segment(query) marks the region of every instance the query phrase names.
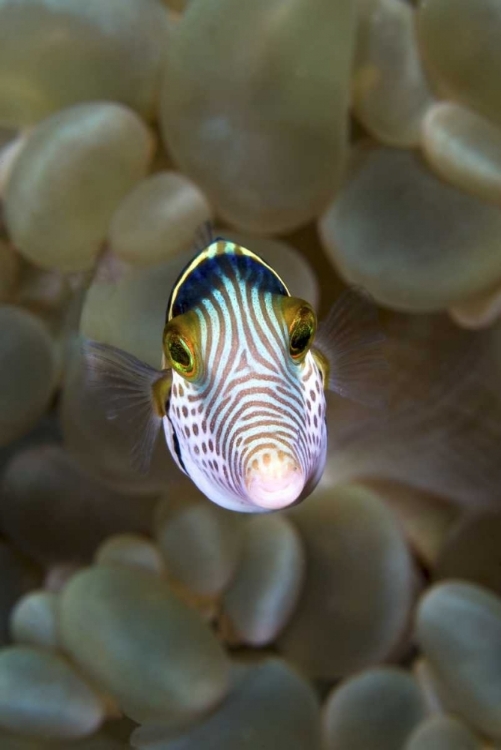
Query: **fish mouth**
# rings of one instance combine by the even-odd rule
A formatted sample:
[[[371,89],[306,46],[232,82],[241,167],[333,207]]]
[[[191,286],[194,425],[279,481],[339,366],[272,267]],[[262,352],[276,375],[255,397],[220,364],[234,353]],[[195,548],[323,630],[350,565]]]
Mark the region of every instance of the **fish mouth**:
[[[306,482],[301,470],[296,464],[289,462],[273,462],[249,473],[246,483],[247,494],[252,504],[267,510],[276,510],[284,508],[294,503],[300,495]]]

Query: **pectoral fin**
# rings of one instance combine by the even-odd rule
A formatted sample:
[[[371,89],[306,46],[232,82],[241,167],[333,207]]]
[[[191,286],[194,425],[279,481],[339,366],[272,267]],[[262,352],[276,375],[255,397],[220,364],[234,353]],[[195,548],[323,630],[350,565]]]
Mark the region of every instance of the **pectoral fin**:
[[[345,291],[334,304],[325,320],[320,323],[314,342],[313,353],[324,375],[325,387],[336,392],[342,396],[372,406],[382,406],[386,401],[388,378],[388,365],[384,355],[382,346],[385,338],[378,321],[377,308],[370,295],[361,288],[355,287]]]
[[[82,345],[86,372],[90,385],[99,389],[103,400],[107,418],[111,420],[122,420],[124,430],[128,430],[132,438],[131,462],[134,468],[141,473],[148,472],[157,437],[162,424],[162,417],[166,415],[167,403],[169,398],[172,379],[170,370],[156,370],[132,355],[114,347],[86,339]]]

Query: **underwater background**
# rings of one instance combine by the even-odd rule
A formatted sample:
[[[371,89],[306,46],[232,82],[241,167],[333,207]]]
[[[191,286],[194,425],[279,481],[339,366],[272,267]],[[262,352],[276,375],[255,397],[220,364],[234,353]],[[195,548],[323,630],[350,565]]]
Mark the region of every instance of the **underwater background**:
[[[0,0],[0,750],[355,750],[482,750],[501,748],[501,5],[497,0]],[[328,461],[321,482],[309,499],[289,510],[260,515],[232,513],[213,504],[178,470],[163,440],[158,441],[151,470],[145,477],[129,466],[130,435],[109,419],[85,380],[81,337],[112,344],[159,368],[166,303],[178,274],[193,255],[195,233],[208,220],[221,235],[261,255],[284,279],[292,294],[308,300],[323,318],[346,285],[361,285],[375,298],[386,339],[388,406],[380,410],[328,394]]]

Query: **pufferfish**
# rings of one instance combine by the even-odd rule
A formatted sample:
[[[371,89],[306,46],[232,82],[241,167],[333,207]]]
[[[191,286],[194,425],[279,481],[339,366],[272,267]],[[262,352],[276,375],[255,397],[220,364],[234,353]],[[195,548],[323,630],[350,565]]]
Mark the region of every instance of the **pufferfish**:
[[[382,338],[371,299],[361,290],[351,289],[342,294],[323,323],[317,326],[317,316],[308,301],[291,296],[283,280],[264,259],[244,247],[217,237],[196,255],[180,275],[170,294],[163,334],[162,369],[156,370],[120,349],[89,340],[83,345],[89,373],[104,389],[111,419],[124,409],[134,416],[128,421],[135,431],[132,464],[146,472],[160,431],[164,431],[166,442],[176,464],[212,502],[229,509],[242,512],[271,512],[298,503],[311,493],[323,474],[327,453],[326,388],[363,402],[373,401],[369,380],[384,362],[379,349]]]

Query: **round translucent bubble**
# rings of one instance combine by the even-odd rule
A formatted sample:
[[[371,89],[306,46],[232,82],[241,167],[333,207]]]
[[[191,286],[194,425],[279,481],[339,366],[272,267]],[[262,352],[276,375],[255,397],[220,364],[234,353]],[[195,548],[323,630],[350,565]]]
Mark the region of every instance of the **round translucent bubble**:
[[[179,471],[171,457],[162,432],[159,435],[148,474],[140,474],[132,465],[131,454],[136,432],[129,430],[125,419],[108,420],[107,415],[107,395],[89,383],[79,342],[75,342],[68,357],[61,406],[61,421],[65,445],[81,464],[93,474],[100,477],[115,488],[128,494],[133,490],[148,494],[157,493],[168,486],[169,478],[177,475]],[[111,308],[116,299],[107,285],[108,297]],[[101,313],[106,316],[106,303],[103,295]],[[135,307],[133,296],[128,314],[132,315]],[[115,331],[120,331],[120,320],[114,320]],[[150,331],[146,322],[144,330],[145,338]],[[127,319],[123,331],[127,333]],[[127,409],[121,413],[127,418]],[[125,306],[125,297],[120,301]],[[90,338],[100,338],[91,334]],[[123,348],[128,351],[127,343]],[[106,326],[106,317],[102,318]],[[160,366],[157,360],[155,366]]]
[[[104,718],[104,705],[100,699],[64,659],[54,654],[26,646],[15,646],[0,651],[0,725],[11,731],[27,735],[63,739],[76,739],[92,733],[99,727]]]
[[[76,0],[29,0],[20,4],[14,0],[1,0],[0,5],[0,122],[14,127],[33,123],[54,112],[81,101],[120,101],[148,116],[155,112],[158,94],[159,79],[168,30],[168,16],[159,2],[148,0],[139,4],[133,0],[111,0],[105,3],[95,0],[83,4]],[[17,41],[23,39],[22,51]]]
[[[469,329],[489,328],[501,315],[501,287],[498,283],[493,289],[485,293],[472,298],[463,303],[450,307],[448,312],[454,322],[460,326]]]
[[[237,677],[233,689],[217,711],[207,719],[178,738],[172,740],[167,744],[159,735],[152,741],[148,736],[148,727],[141,728],[133,734],[134,746],[141,750],[162,750],[167,747],[172,750],[244,750],[320,750],[319,709],[313,689],[281,660],[273,659],[243,670]]]
[[[349,680],[333,690],[324,705],[323,724],[325,750],[336,750],[346,748],[354,750],[401,750],[405,741],[415,727],[424,718],[425,710],[419,687],[411,675],[399,669],[379,668],[367,671]]]
[[[111,489],[83,470],[61,446],[44,444],[18,452],[9,463],[4,476],[4,492],[0,506],[0,523],[2,528],[15,542],[19,548],[44,563],[72,562],[84,562],[91,559],[98,545],[111,534],[123,531],[144,532],[148,530],[155,498],[143,497]]]
[[[474,735],[467,726],[454,717],[443,716],[430,718],[421,723],[412,734],[405,746],[405,750],[481,750],[484,746],[479,738]]]
[[[58,595],[52,592],[43,590],[27,594],[18,601],[11,614],[10,621],[10,632],[13,640],[20,643],[49,648],[56,648],[58,644],[57,622],[58,612]]]
[[[137,567],[156,573],[161,573],[163,570],[163,563],[159,550],[148,538],[132,534],[122,534],[112,536],[107,539],[101,544],[96,553],[95,558],[96,563],[101,564],[113,564]]]
[[[346,287],[341,280],[325,253],[322,246],[317,227],[313,222],[287,235],[285,239],[287,245],[294,247],[300,254],[303,260],[307,261],[314,273],[315,294],[319,296],[311,299],[313,303],[316,298],[320,300],[314,307],[323,317],[329,310],[333,303]],[[292,280],[292,294],[305,295],[304,289],[297,288],[295,280],[290,277],[290,272],[284,271],[284,277],[290,284]]]
[[[426,715],[444,714],[448,708],[447,702],[444,696],[443,686],[440,685],[437,676],[426,659],[420,657],[412,664],[412,672],[420,687],[426,707]]]
[[[413,596],[413,566],[397,520],[373,492],[361,486],[347,485],[331,489],[327,487],[318,490],[302,505],[290,512],[290,517],[298,527],[306,549],[306,577],[302,596],[288,626],[278,640],[281,651],[310,675],[329,679],[342,676],[383,660],[401,639],[408,622]]]
[[[31,561],[2,541],[0,547],[0,580],[2,581],[0,601],[0,646],[5,645],[9,639],[9,620],[12,609],[18,599],[28,591],[40,585],[42,573]]]
[[[501,8],[497,0],[477,0],[473,3],[468,0],[426,0],[420,3],[417,15],[419,39],[423,56],[433,82],[444,96],[461,102],[501,125],[501,46],[499,42],[501,31]]]
[[[13,136],[11,140],[2,143],[0,130],[0,199],[4,197],[6,186],[11,174],[14,163],[24,147],[28,139],[29,130],[24,130],[18,136]]]
[[[0,329],[2,333],[0,340],[0,445],[4,445],[28,432],[36,423],[47,407],[56,385],[56,357],[55,346],[45,326],[35,317],[21,309],[5,305],[0,305]]]
[[[166,261],[172,256],[191,247],[198,227],[211,218],[211,209],[206,199],[197,186],[182,174],[174,172],[160,172],[146,178],[131,191],[120,204],[111,221],[109,233],[109,243],[112,250],[120,258],[135,265],[150,265]]]
[[[303,0],[286,6],[279,0],[242,0],[237,16],[233,12],[233,0],[210,0],[202,3],[190,3],[168,46],[161,112],[161,122],[165,139],[181,169],[201,186],[221,217],[242,229],[264,233],[283,231],[306,222],[320,211],[336,187],[345,155],[350,70],[354,39],[355,8],[350,0],[333,3],[326,0]],[[228,60],[233,61],[228,75]]]
[[[0,304],[11,301],[16,290],[20,275],[20,258],[8,242],[0,237]]]
[[[418,51],[415,30],[415,10],[400,0],[365,0],[360,3],[358,31],[353,83],[353,107],[355,115],[370,133],[387,145],[411,147],[419,144],[421,119],[434,100],[425,77]]]
[[[258,237],[229,230],[221,229],[214,232],[224,238],[237,243],[262,257],[283,280],[292,295],[306,300],[311,303],[314,308],[318,308],[320,293],[318,280],[314,271],[302,252],[298,251],[293,245],[286,242],[273,239]]]
[[[449,530],[460,515],[460,510],[447,499],[401,483],[382,480],[374,480],[367,483],[371,488],[392,510],[399,520],[412,547],[428,568],[434,566],[445,538]]]
[[[230,636],[237,642],[255,646],[262,646],[272,642],[288,621],[297,603],[303,584],[305,568],[305,558],[301,540],[293,525],[286,518],[270,515],[252,518],[245,524],[243,554],[235,577],[223,598],[223,613]]]
[[[173,286],[184,267],[193,258],[194,252],[190,250],[177,255],[169,261],[153,267],[127,272],[119,280],[97,279],[90,285],[82,312],[80,331],[84,336],[115,346],[129,352],[154,367],[160,367],[162,356],[162,337],[168,300]]]
[[[448,582],[436,585],[422,599],[417,614],[417,636],[419,644],[432,669],[437,675],[448,702],[456,712],[475,727],[496,739],[501,739],[501,716],[499,710],[501,698],[501,600],[496,596],[477,586],[465,583]]]
[[[121,105],[109,103],[77,105],[53,115],[35,128],[13,167],[7,186],[5,198],[5,219],[12,241],[23,255],[44,268],[53,267],[65,271],[74,271],[90,268],[105,239],[111,217],[123,197],[145,174],[152,152],[152,138],[148,129],[136,114]]]
[[[125,714],[136,721],[161,719],[177,721],[182,717],[194,717],[215,705],[224,696],[228,683],[228,665],[224,652],[214,636],[197,615],[173,595],[167,584],[156,575],[131,568],[100,565],[77,574],[71,579],[61,595],[60,635],[64,648],[91,677],[117,700]]]
[[[241,524],[238,516],[209,502],[200,495],[200,499],[196,501],[187,496],[180,485],[179,495],[173,489],[167,498],[156,511],[155,536],[170,576],[177,582],[185,586],[192,592],[201,596],[216,596],[224,590],[233,576],[242,551],[243,542]]]
[[[501,129],[472,111],[460,105],[449,102],[443,102],[432,107],[423,120],[422,135],[422,145],[423,151],[431,167],[442,177],[458,187],[472,193],[485,200],[501,204]]]
[[[347,282],[363,285],[381,303],[393,308],[412,312],[440,310],[477,294],[501,279],[501,213],[498,208],[446,184],[431,173],[414,152],[380,147],[360,154],[361,162],[358,169],[341,191],[319,224],[326,250]]]
[[[466,515],[453,526],[444,541],[434,572],[434,578],[439,579],[463,579],[492,590],[496,594],[501,595],[501,513],[493,511]]]

